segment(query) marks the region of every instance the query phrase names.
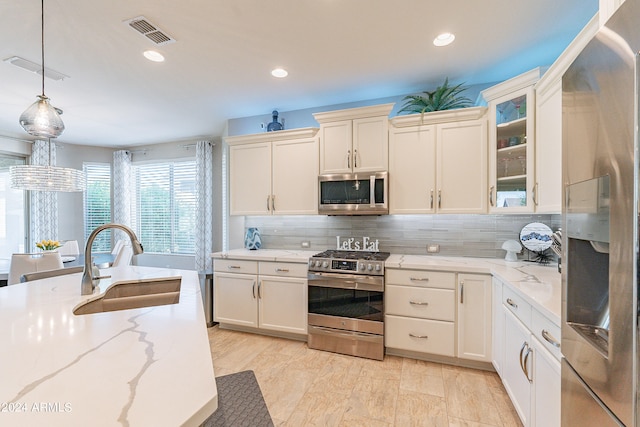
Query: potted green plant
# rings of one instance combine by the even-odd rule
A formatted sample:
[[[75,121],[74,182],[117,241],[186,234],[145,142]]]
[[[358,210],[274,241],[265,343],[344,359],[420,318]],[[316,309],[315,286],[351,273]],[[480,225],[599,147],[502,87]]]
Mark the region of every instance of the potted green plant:
[[[459,95],[467,89],[462,83],[454,86],[449,86],[448,76],[442,85],[438,87],[433,91],[425,91],[417,95],[409,95],[403,98],[403,101],[406,101],[402,108],[398,111],[398,114],[406,113],[408,114],[419,113],[423,114],[429,112],[469,107],[472,105],[471,99]]]

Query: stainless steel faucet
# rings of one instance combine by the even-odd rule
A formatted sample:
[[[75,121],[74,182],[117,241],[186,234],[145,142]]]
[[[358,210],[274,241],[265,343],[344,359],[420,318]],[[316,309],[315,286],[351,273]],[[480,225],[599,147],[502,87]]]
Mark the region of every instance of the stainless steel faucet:
[[[108,223],[95,228],[90,235],[87,240],[84,253],[84,270],[81,285],[81,295],[91,295],[95,289],[95,281],[103,277],[93,277],[93,273],[92,269],[93,265],[91,251],[92,244],[99,233],[104,230],[112,228],[119,229],[128,234],[132,244],[133,253],[136,255],[143,253],[143,248],[133,230],[126,226],[121,224],[112,223]]]

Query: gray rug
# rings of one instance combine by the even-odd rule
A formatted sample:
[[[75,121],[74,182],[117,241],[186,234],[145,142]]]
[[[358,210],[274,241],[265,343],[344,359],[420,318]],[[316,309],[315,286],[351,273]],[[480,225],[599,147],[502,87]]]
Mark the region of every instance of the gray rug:
[[[262,395],[260,388],[253,371],[249,370],[216,378],[218,394],[218,409],[203,423],[201,427],[273,427],[274,425]]]

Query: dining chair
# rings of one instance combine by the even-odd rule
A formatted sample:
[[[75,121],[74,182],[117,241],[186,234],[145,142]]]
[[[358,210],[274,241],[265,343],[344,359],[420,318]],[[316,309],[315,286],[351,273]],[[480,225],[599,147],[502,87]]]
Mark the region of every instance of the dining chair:
[[[57,251],[46,252],[38,253],[35,254],[31,253],[24,254],[20,253],[12,254],[12,256],[9,268],[8,281],[8,285],[12,285],[20,283],[20,278],[23,274],[58,269],[63,269],[63,263],[59,252]]]
[[[131,246],[126,244],[123,244],[120,250],[117,254],[111,266],[114,267],[130,265],[133,255],[133,250]]]
[[[77,256],[80,254],[79,250],[78,241],[76,240],[67,240],[58,250],[61,256]]]

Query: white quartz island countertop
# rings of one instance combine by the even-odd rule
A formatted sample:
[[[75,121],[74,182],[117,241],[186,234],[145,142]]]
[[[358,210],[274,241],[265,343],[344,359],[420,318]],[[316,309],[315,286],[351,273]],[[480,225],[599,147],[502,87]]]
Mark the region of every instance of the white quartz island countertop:
[[[508,262],[502,259],[440,256],[420,255],[407,255],[393,254],[385,261],[385,268],[416,269],[424,269],[467,273],[492,274],[509,285],[524,298],[546,315],[552,321],[559,326],[561,315],[561,276],[557,270],[557,266],[554,262],[546,266],[532,262],[523,261],[513,262]],[[217,252],[212,254],[213,259],[228,259],[306,263],[310,257],[321,251],[266,249],[253,250],[241,249],[234,249],[226,252]]]
[[[112,274],[112,278],[103,280],[92,296],[80,296],[80,273],[47,279],[0,288],[0,426],[166,426],[199,425],[217,409],[218,399],[197,272],[193,271],[128,266],[101,270],[102,275]],[[112,283],[146,278],[182,276],[179,303],[167,305],[74,316],[72,310],[80,303],[103,292]]]

